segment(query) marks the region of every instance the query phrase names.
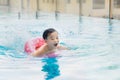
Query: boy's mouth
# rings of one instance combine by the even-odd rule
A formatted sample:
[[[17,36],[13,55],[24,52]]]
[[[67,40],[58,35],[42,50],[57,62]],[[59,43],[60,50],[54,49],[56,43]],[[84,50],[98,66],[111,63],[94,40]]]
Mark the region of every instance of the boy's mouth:
[[[56,46],[59,44],[57,43],[55,44],[53,45]]]

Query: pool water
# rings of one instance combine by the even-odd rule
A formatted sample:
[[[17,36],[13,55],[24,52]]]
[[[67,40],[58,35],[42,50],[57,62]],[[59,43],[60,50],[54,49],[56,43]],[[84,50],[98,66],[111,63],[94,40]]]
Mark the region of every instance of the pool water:
[[[0,20],[0,77],[1,75],[0,80],[120,80],[120,57],[119,59],[120,53],[120,20],[111,20],[99,18],[83,17],[82,17],[80,22],[76,17],[72,17],[66,18],[64,17],[59,20],[47,19],[42,19],[37,20],[33,19],[27,20],[22,20],[24,19],[18,20],[15,19],[11,20]],[[24,45],[26,41],[34,37],[40,36],[41,37],[44,30],[48,28],[52,27],[56,29],[59,33],[60,40],[60,44],[68,47],[72,50],[66,50],[57,52],[55,53],[61,54],[57,57],[51,58],[43,58],[45,57],[37,58],[33,57],[25,54],[24,49]]]

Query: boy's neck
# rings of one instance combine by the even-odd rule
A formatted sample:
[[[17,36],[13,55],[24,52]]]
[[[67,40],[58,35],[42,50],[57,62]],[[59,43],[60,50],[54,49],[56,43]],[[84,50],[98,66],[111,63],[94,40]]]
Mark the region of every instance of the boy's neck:
[[[47,45],[48,49],[48,51],[51,51],[56,49],[56,47],[52,47]]]

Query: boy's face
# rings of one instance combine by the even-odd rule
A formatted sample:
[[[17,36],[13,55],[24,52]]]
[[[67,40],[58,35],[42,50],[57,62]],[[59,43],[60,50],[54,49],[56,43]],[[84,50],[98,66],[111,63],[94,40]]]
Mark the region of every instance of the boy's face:
[[[46,42],[49,46],[53,48],[57,47],[58,43],[59,43],[58,32],[56,32],[56,31],[52,33],[47,37]]]

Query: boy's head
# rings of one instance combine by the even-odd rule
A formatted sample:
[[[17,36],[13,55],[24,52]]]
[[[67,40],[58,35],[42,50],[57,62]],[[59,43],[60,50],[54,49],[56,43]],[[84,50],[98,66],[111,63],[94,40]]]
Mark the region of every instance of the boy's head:
[[[55,47],[57,46],[59,42],[58,33],[55,29],[51,28],[47,29],[46,29],[43,34],[43,38],[46,42],[46,43],[52,47],[52,46]]]

